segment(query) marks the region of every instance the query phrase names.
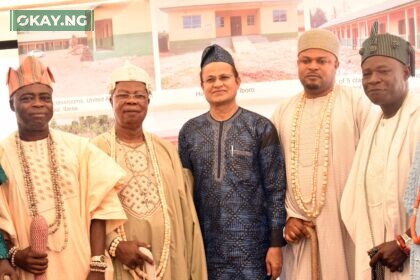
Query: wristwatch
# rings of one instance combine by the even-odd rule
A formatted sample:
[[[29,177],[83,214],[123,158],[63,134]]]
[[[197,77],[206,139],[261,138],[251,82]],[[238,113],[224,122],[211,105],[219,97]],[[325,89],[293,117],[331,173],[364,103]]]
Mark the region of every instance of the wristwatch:
[[[410,237],[405,233],[401,234],[401,236],[405,243],[407,247],[411,247],[413,244],[412,238]]]
[[[105,262],[105,256],[103,255],[98,255],[96,256],[92,256],[91,258],[91,262],[98,262],[102,263]]]

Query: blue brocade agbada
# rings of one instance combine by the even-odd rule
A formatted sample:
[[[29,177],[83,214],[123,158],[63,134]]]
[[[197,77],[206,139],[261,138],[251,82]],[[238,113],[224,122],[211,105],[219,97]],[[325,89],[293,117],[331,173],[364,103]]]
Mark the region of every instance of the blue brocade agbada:
[[[285,167],[276,130],[269,120],[255,113],[241,108],[228,120],[221,122],[216,121],[207,113],[190,120],[181,129],[179,137],[179,152],[183,166],[192,172],[194,179],[194,199],[199,218],[205,245],[209,279],[215,280],[252,279],[265,279],[266,275],[265,257],[269,246],[281,246],[285,244],[282,233],[286,217],[286,212],[284,203],[286,186]]]

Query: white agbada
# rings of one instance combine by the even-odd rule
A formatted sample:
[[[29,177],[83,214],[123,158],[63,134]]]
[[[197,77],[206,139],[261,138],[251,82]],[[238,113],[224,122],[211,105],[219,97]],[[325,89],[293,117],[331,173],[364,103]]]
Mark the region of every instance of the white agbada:
[[[333,279],[348,280],[353,279],[353,244],[340,220],[339,204],[342,193],[361,132],[366,123],[372,108],[371,104],[367,98],[360,92],[350,88],[339,86],[335,86],[335,99],[333,104],[329,142],[328,184],[326,194],[326,202],[320,214],[315,220],[319,244],[320,262],[322,279]],[[292,120],[298,103],[303,93],[299,95],[283,100],[273,115],[273,121],[278,131],[285,155],[288,184],[286,196],[286,206],[288,218],[294,217],[306,220],[310,220],[298,206],[292,190],[290,181],[291,169],[290,163],[291,155],[291,134]],[[313,166],[312,161],[314,150],[315,133],[311,126],[316,125],[320,107],[326,102],[324,96],[313,100],[307,100],[303,114],[303,120],[300,132],[300,148],[306,150],[300,152],[299,177],[304,198],[308,198],[312,187],[311,180]],[[310,279],[311,267],[310,240],[303,240],[297,243],[285,246],[283,250],[283,268],[282,279],[293,280]],[[318,177],[322,172],[323,160],[318,163]],[[321,182],[317,188],[317,199],[320,195]],[[323,149],[321,147],[320,152],[322,158]]]
[[[416,142],[420,140],[420,95],[409,94],[401,109],[397,114],[399,119],[396,124],[389,127],[396,132],[392,137],[385,165],[382,172],[383,176],[380,187],[383,191],[377,204],[381,211],[371,210],[372,217],[375,221],[374,228],[376,246],[385,241],[395,240],[395,236],[406,231],[409,227],[408,220],[403,200],[406,182],[415,151]],[[351,237],[356,245],[355,258],[355,280],[371,279],[371,269],[369,265],[369,257],[366,252],[373,247],[368,220],[365,196],[365,172],[369,157],[369,150],[376,133],[383,114],[379,113],[375,121],[371,122],[361,138],[343,194],[340,207],[343,221]],[[386,280],[394,280],[409,279],[409,261],[406,261],[403,273],[391,273],[386,269]],[[368,186],[373,184],[371,177],[368,181]],[[383,220],[383,226],[377,224],[379,220]]]

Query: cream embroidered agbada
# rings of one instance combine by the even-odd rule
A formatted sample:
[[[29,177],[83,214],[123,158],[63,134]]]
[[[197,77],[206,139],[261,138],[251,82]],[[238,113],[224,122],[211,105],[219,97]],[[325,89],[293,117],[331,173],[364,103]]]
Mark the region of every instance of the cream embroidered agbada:
[[[190,186],[185,183],[180,162],[174,147],[169,143],[145,132],[146,142],[134,145],[115,139],[115,153],[116,161],[126,170],[125,185],[119,193],[119,197],[128,216],[128,220],[124,225],[124,230],[128,240],[137,240],[150,244],[159,279],[169,280],[174,279],[185,279],[202,280],[207,279],[207,274],[203,243],[200,229],[192,199]],[[112,155],[113,133],[109,132],[96,137],[93,141],[96,145],[110,155]],[[114,259],[115,279],[120,280],[133,279],[133,274],[126,270],[118,260]],[[162,180],[169,220],[165,220],[165,212],[159,192],[158,180]],[[153,167],[152,155],[155,155],[157,162],[161,179],[159,179]],[[170,232],[170,244],[165,245],[165,232],[168,228]],[[150,149],[154,150],[151,154]]]
[[[92,219],[107,220],[107,232],[111,232],[127,218],[117,196],[117,189],[121,184],[124,173],[122,169],[111,160],[108,156],[93,145],[86,139],[60,131],[50,129],[50,133],[56,147],[55,152],[59,170],[59,184],[64,204],[64,217],[56,232],[48,236],[48,246],[52,249],[48,252],[48,268],[46,274],[48,279],[86,279],[90,269],[89,266],[91,254],[89,237],[90,223]],[[5,152],[0,163],[8,177],[8,182],[0,187],[0,228],[10,235],[14,244],[22,249],[29,246],[29,228],[31,219],[21,166],[17,151],[15,132],[0,143]],[[48,156],[47,139],[36,141],[21,141],[31,174],[34,189],[38,203],[38,212],[45,217],[49,224],[53,222],[55,217],[54,196]],[[33,275],[18,268],[19,275],[21,280],[35,279]],[[64,238],[69,238],[67,243]],[[64,250],[60,251],[65,244]]]

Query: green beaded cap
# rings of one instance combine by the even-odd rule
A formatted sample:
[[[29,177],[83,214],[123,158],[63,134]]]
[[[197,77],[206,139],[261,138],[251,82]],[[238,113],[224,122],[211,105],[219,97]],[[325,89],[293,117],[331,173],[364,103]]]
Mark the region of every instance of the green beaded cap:
[[[397,36],[388,33],[382,34],[378,34],[378,23],[379,22],[375,21],[372,27],[370,36],[363,42],[362,47],[359,51],[359,53],[361,56],[361,64],[368,58],[372,56],[384,56],[392,58],[397,60],[410,68],[411,76],[415,76],[415,52],[413,48],[409,42]]]

